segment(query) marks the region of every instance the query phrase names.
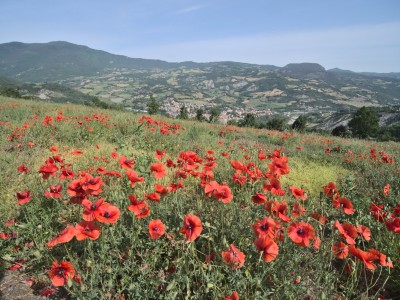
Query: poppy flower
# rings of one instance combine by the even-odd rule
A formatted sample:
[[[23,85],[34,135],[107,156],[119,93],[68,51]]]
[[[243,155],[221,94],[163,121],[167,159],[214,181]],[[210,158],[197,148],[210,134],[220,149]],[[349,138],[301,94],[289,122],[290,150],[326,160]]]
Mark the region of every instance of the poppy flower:
[[[224,185],[219,185],[219,187],[215,190],[214,191],[214,197],[218,200],[216,201],[220,201],[225,204],[226,204],[232,201],[233,197],[231,190],[228,186]]]
[[[76,234],[75,236],[78,241],[85,240],[87,237],[91,240],[96,240],[100,235],[100,227],[93,222],[85,221],[83,221],[75,225]]]
[[[389,195],[390,191],[390,184],[388,184],[384,186],[383,193],[385,195]]]
[[[265,206],[266,210],[270,212],[273,216],[277,217],[282,221],[286,223],[290,222],[291,220],[289,216],[287,216],[287,205],[286,201],[278,202],[280,201],[270,201],[272,202],[267,202]]]
[[[377,256],[379,261],[379,264],[382,266],[391,268],[395,267],[393,265],[393,263],[390,259],[390,261],[385,260],[387,259],[387,256],[384,254],[375,249],[369,249],[368,252],[373,254]]]
[[[146,195],[146,198],[151,201],[158,202],[160,202],[160,194],[159,194],[155,192],[151,193],[150,193]]]
[[[287,157],[281,157],[279,158],[275,158],[272,160],[272,164],[269,164],[268,166],[270,170],[270,173],[278,178],[283,175],[289,173],[289,168],[287,164],[288,160]]]
[[[16,192],[16,195],[18,204],[22,205],[27,203],[28,202],[32,199],[32,197],[29,190],[23,190],[25,191],[21,192],[22,193]]]
[[[304,193],[304,190],[301,189],[294,186],[290,186],[289,189],[291,190],[292,194],[295,198],[298,198],[304,201],[307,199],[307,194]]]
[[[270,176],[269,178],[268,176],[269,181],[269,185],[267,182],[264,182],[263,186],[263,190],[266,191],[268,191],[275,195],[279,196],[283,196],[285,193],[285,191],[281,189],[280,181],[275,177]]]
[[[44,179],[48,179],[49,177],[53,177],[58,170],[58,167],[54,164],[48,163],[50,164],[42,165],[40,168],[38,172],[42,174],[42,178]]]
[[[371,240],[371,232],[369,228],[363,225],[358,225],[357,228],[357,232],[361,235],[363,239],[367,241]]]
[[[338,230],[340,235],[344,238],[349,245],[353,245],[357,243],[355,241],[354,239],[358,237],[357,228],[349,223],[345,222],[342,224],[337,220],[335,220],[334,225]]]
[[[16,169],[21,173],[27,173],[29,170],[23,163]]]
[[[301,216],[302,215],[304,215],[306,211],[305,208],[299,203],[297,202],[292,205],[292,214],[293,218],[297,218]]]
[[[132,195],[129,195],[128,197],[132,205],[128,206],[128,210],[134,213],[136,219],[143,218],[147,217],[150,213],[150,210],[147,203],[146,204],[144,200],[140,201],[138,201],[136,196]]]
[[[269,262],[274,260],[278,256],[279,248],[277,244],[270,238],[265,236],[263,236],[258,238],[254,241],[254,244],[259,252],[263,251],[262,256],[262,257],[265,262]]]
[[[324,192],[327,196],[332,198],[334,195],[338,194],[338,191],[335,184],[333,182],[329,182],[326,186],[322,187],[324,188]]]
[[[377,204],[371,202],[370,205],[370,212],[374,218],[378,221],[382,223],[384,222],[387,215],[387,214],[388,213],[383,210],[384,204],[379,205],[375,205]]]
[[[90,201],[86,199],[85,199],[82,201],[82,205],[85,207],[82,218],[86,221],[94,221],[96,218],[95,213],[103,204],[105,200],[105,198],[101,198],[99,199],[93,203]]]
[[[59,179],[66,179],[71,180],[75,177],[75,173],[71,170],[66,168],[62,168],[61,171],[61,175],[60,173]]]
[[[47,198],[53,198],[57,199],[62,197],[61,190],[62,192],[62,188],[61,184],[59,184],[55,186],[51,185],[49,187],[49,191],[46,191],[44,195]]]
[[[60,264],[56,261],[54,261],[49,272],[49,275],[54,286],[64,286],[68,281],[69,280],[74,278],[75,274],[75,270],[71,263],[69,262],[60,262]]]
[[[256,194],[252,196],[252,201],[257,204],[261,204],[266,202],[267,198],[266,195],[260,193],[256,193]]]
[[[120,216],[120,212],[119,208],[115,206],[108,203],[103,203],[98,209],[94,211],[94,214],[97,220],[98,221],[102,223],[110,223],[115,224]]]
[[[120,156],[118,160],[119,163],[121,168],[123,168],[132,169],[134,166],[134,159],[129,159],[125,156]]]
[[[148,228],[149,234],[151,239],[156,240],[154,239],[159,239],[165,232],[165,227],[161,220],[157,219],[158,220],[153,220],[149,222]]]
[[[162,196],[166,196],[168,194],[168,190],[167,187],[164,186],[159,184],[155,184],[154,187],[156,192]]]
[[[341,241],[336,243],[335,243],[332,248],[332,251],[336,257],[342,259],[347,257],[348,255],[348,246],[342,242]]]
[[[296,244],[300,246],[308,246],[310,242],[310,240],[314,239],[315,235],[315,231],[313,227],[309,224],[304,222],[301,222],[297,223],[292,223],[288,228],[288,235],[292,241]]]
[[[68,224],[66,228],[59,233],[54,239],[46,243],[46,246],[50,248],[54,247],[54,246],[62,243],[66,243],[72,240],[76,234],[76,232],[75,228],[71,225]]]
[[[133,170],[130,169],[126,171],[126,174],[128,178],[131,183],[131,187],[134,188],[136,183],[139,182],[144,182],[144,178],[143,177],[139,177],[137,173]]]
[[[312,218],[315,220],[316,220],[323,225],[325,225],[327,223],[328,219],[322,215],[318,213],[311,213],[310,216]]]
[[[165,156],[166,150],[162,150],[156,149],[156,153],[154,157],[159,160],[163,157]]]
[[[385,224],[388,230],[396,233],[400,234],[400,218],[398,217],[394,218],[392,218],[385,221]]]
[[[230,295],[225,296],[225,300],[239,300],[239,296],[237,292],[235,291]]]
[[[184,216],[184,224],[182,228],[180,230],[181,233],[185,235],[187,241],[194,241],[201,233],[203,229],[202,223],[199,217],[195,215],[189,214]]]
[[[225,263],[226,263],[230,266],[237,269],[243,267],[245,260],[245,254],[238,249],[232,244],[230,246],[230,250],[228,251],[222,251],[222,257]]]
[[[278,224],[271,218],[269,217],[265,217],[264,219],[260,220],[256,220],[256,223],[252,225],[252,226],[254,233],[257,237],[261,237],[266,236],[272,238],[275,236],[275,230]]]
[[[347,198],[343,197],[334,197],[332,203],[335,208],[338,208],[344,211],[344,213],[350,215],[350,214],[354,214],[355,210],[354,210],[352,202]]]
[[[150,165],[150,169],[156,179],[158,179],[163,178],[166,174],[166,169],[165,164],[164,166],[161,162],[157,162]]]
[[[379,260],[379,256],[374,253],[364,251],[355,247],[354,245],[350,245],[349,248],[349,253],[356,257],[357,258],[363,261],[366,267],[371,270],[375,270],[377,268],[376,264],[373,263],[373,261]]]

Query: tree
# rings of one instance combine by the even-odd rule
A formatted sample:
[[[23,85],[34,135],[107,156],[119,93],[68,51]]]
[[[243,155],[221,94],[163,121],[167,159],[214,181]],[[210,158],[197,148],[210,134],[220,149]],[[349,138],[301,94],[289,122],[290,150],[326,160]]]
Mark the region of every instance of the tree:
[[[202,121],[206,120],[205,119],[204,114],[204,110],[201,108],[200,108],[196,110],[196,119],[201,122]]]
[[[303,115],[300,115],[294,122],[292,125],[292,129],[296,130],[301,132],[305,130],[307,123],[307,117]]]
[[[346,136],[347,132],[347,128],[343,125],[339,125],[337,126],[332,130],[331,134],[334,136],[338,136],[342,137]]]
[[[147,105],[148,111],[148,112],[150,115],[155,114],[158,112],[160,105],[156,100],[153,95],[154,94],[150,94],[150,99]]]
[[[269,119],[268,120],[265,126],[268,129],[273,130],[284,131],[287,129],[288,125],[288,121],[286,117],[280,116],[275,116]]]
[[[379,128],[379,119],[375,112],[370,109],[366,107],[362,107],[354,114],[352,119],[348,124],[348,126],[352,132],[353,136],[361,138],[366,138],[375,134]]]
[[[189,118],[188,113],[188,111],[185,105],[183,105],[182,107],[181,105],[179,117],[181,119],[185,119],[185,120]]]
[[[213,107],[210,111],[209,123],[214,122],[216,122],[217,121],[220,114],[220,111],[215,107]]]
[[[256,125],[256,119],[254,114],[248,113],[245,116],[245,118],[239,122],[239,126],[242,127],[255,127]]]
[[[0,90],[0,95],[2,95],[8,97],[17,98],[21,98],[21,96],[19,90],[11,87],[5,87]]]

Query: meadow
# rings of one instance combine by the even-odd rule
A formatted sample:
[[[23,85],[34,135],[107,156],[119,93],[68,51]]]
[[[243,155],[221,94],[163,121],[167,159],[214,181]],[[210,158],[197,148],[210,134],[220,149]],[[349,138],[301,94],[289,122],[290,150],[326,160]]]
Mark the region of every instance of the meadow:
[[[27,282],[36,293],[57,299],[64,297],[75,299],[387,299],[400,295],[400,145],[394,142],[384,143],[311,134],[250,129],[191,121],[176,120],[156,115],[149,116],[69,104],[58,104],[7,98],[0,99],[0,246],[1,268],[26,274]]]

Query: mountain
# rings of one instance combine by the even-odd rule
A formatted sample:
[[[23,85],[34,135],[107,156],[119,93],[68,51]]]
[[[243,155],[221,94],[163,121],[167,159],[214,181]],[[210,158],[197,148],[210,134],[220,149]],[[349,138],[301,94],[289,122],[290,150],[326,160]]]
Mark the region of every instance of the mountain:
[[[7,80],[0,77],[0,87],[2,81],[9,82],[9,86],[16,86],[15,80],[31,84],[18,87],[24,96],[31,97],[43,97],[49,100],[87,102],[95,96],[106,103],[114,103],[131,110],[146,111],[149,94],[153,94],[161,106],[161,111],[172,116],[179,114],[180,108],[184,103],[192,117],[199,108],[207,112],[214,108],[219,108],[223,120],[240,119],[250,113],[261,118],[276,114],[283,114],[293,121],[300,115],[306,114],[317,124],[338,111],[352,112],[363,106],[378,108],[386,106],[395,106],[400,104],[400,79],[386,74],[372,73],[364,74],[335,68],[328,70],[316,63],[292,63],[282,67],[241,63],[228,61],[205,63],[188,62],[172,63],[160,60],[132,58],[65,42],[53,42],[41,44],[28,44],[13,42],[0,45],[0,76],[6,76]]]

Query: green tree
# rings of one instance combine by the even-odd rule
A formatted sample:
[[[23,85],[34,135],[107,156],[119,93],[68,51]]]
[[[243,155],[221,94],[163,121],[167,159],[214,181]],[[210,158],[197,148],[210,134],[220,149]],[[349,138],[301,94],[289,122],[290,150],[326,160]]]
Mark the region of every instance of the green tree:
[[[220,111],[217,109],[219,108],[213,107],[210,111],[209,123],[214,122],[216,122],[217,121],[220,114]]]
[[[2,95],[8,97],[17,98],[21,98],[21,96],[18,90],[19,89],[17,89],[10,87],[5,87],[0,90],[0,95]]]
[[[189,118],[188,113],[188,111],[185,105],[183,105],[182,107],[181,105],[180,112],[180,113],[178,117],[180,119],[185,119],[185,120]]]
[[[275,116],[269,119],[268,120],[265,125],[266,128],[272,130],[284,131],[287,129],[288,125],[288,120],[286,117],[282,116]]]
[[[245,116],[245,118],[239,122],[239,126],[242,127],[255,127],[256,125],[256,119],[254,114],[248,113]]]
[[[301,132],[305,130],[307,123],[307,117],[303,115],[300,115],[294,122],[292,125],[292,129],[296,130]]]
[[[348,124],[348,126],[352,132],[353,136],[361,138],[365,138],[376,135],[375,134],[379,128],[379,119],[375,112],[370,109],[366,107],[362,107],[354,114],[352,119]]]
[[[160,105],[156,100],[153,95],[154,94],[150,94],[150,99],[147,105],[148,111],[149,114],[152,115],[157,113],[160,107]]]
[[[347,128],[343,125],[339,125],[337,126],[332,130],[331,134],[335,136],[339,136],[342,137],[346,136],[347,132]]]
[[[201,122],[202,121],[206,120],[205,119],[204,114],[204,110],[201,108],[200,108],[196,110],[196,119]]]

